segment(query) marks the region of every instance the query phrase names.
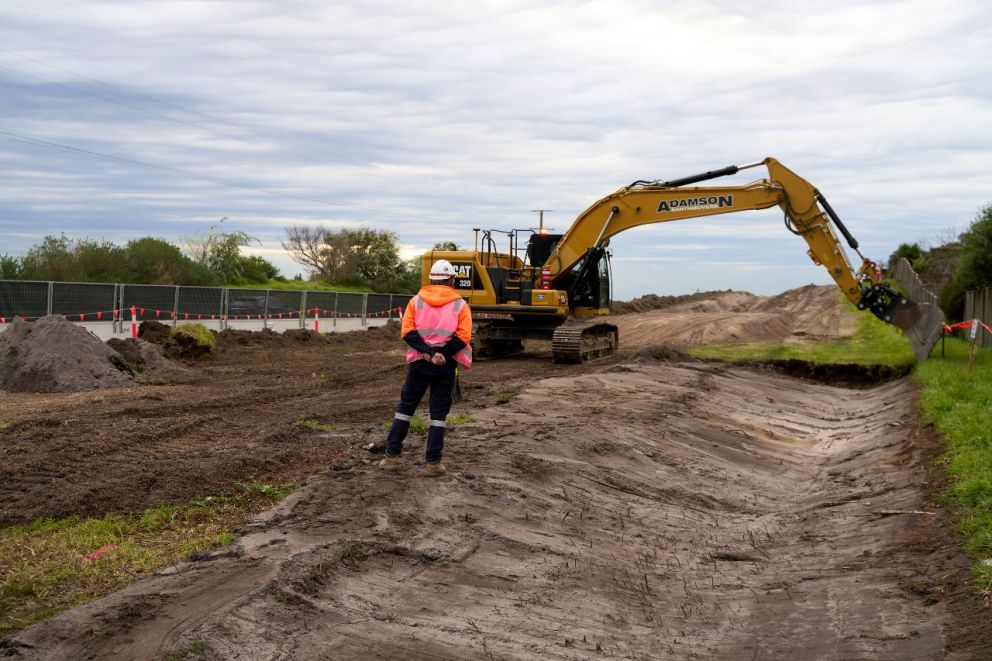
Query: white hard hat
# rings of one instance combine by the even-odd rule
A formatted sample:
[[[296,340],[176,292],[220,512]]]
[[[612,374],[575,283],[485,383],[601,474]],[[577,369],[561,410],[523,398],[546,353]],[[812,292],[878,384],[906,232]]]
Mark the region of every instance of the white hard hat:
[[[432,280],[446,280],[456,275],[456,270],[448,260],[442,259],[435,262],[432,266],[428,277]]]

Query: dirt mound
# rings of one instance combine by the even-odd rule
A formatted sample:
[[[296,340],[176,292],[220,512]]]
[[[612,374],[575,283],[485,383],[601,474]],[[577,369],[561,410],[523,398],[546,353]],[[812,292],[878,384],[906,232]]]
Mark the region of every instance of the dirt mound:
[[[165,354],[165,350],[161,345],[140,339],[129,339],[113,338],[106,344],[119,353],[123,359],[145,378],[150,376],[161,377],[171,377],[190,373],[189,369],[170,360]]]
[[[678,305],[691,302],[710,299],[722,295],[718,290],[709,292],[698,292],[693,294],[673,296],[650,294],[627,301],[615,301],[611,303],[610,314],[625,314],[669,308]]]
[[[325,336],[316,331],[308,329],[291,329],[284,331],[283,336],[289,340],[302,343],[315,343],[328,342]]]
[[[158,321],[150,320],[141,322],[139,326],[138,331],[138,337],[143,340],[156,344],[162,345],[166,344],[171,334],[171,327]]]
[[[719,292],[712,296],[680,301],[666,308],[635,314],[619,315],[613,318],[620,331],[621,349],[635,350],[644,345],[662,345],[680,349],[710,344],[735,344],[836,339],[852,335],[858,327],[858,317],[843,305],[836,287],[810,285],[788,291],[773,297],[763,297],[745,292]]]
[[[222,348],[234,346],[257,346],[262,347],[281,346],[285,344],[287,340],[282,334],[269,329],[264,329],[260,331],[254,331],[228,328],[217,333],[218,348]]]
[[[133,374],[120,355],[85,329],[57,316],[48,316],[33,322],[15,320],[0,336],[0,390],[37,393],[74,392],[97,389],[126,387],[134,384]]]

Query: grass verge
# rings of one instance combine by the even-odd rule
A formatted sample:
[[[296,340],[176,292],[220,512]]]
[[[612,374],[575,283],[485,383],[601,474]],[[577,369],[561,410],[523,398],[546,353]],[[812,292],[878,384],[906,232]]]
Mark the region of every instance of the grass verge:
[[[972,372],[967,369],[971,343],[962,339],[948,339],[943,359],[940,344],[934,349],[934,357],[918,366],[913,377],[923,386],[920,401],[925,422],[933,424],[946,441],[946,450],[940,461],[951,480],[945,495],[946,500],[955,511],[957,524],[967,553],[975,560],[974,569],[975,580],[988,605],[992,605],[992,350],[978,348]]]
[[[109,515],[101,518],[70,517],[56,520],[40,519],[26,525],[0,528],[0,636],[24,628],[58,613],[88,602],[125,587],[141,577],[198,554],[229,546],[234,538],[232,530],[247,517],[264,510],[291,491],[293,486],[275,487],[254,482],[244,484],[241,493],[194,499],[180,505],[164,505],[138,513]]]
[[[915,357],[908,341],[896,327],[889,325],[866,313],[859,313],[861,317],[858,329],[853,336],[835,341],[812,344],[808,343],[763,343],[739,345],[714,345],[692,349],[688,352],[695,357],[742,362],[797,359],[817,364],[854,364],[900,366],[915,364]],[[857,309],[845,300],[845,304],[852,311]]]

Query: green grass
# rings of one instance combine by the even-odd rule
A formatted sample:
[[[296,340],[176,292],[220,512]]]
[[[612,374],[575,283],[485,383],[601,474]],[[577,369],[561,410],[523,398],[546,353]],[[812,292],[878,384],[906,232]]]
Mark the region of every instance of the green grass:
[[[264,289],[298,291],[319,291],[353,293],[374,293],[370,287],[351,283],[329,283],[321,281],[289,280],[271,280],[266,283],[243,285],[236,285],[241,289]]]
[[[925,421],[933,424],[947,442],[947,449],[941,460],[950,479],[950,485],[946,492],[946,500],[957,513],[957,524],[967,553],[975,560],[974,571],[977,584],[988,600],[992,592],[992,565],[985,563],[992,558],[992,350],[978,348],[972,373],[967,371],[970,342],[960,339],[947,339],[945,358],[940,359],[941,345],[935,348],[934,357],[918,366],[913,378],[922,384],[921,405]]]
[[[10,426],[9,423],[4,422],[0,422],[0,430],[2,430],[7,428]]]
[[[409,431],[418,435],[426,437],[428,433],[429,428],[428,424],[419,412],[412,417]],[[457,414],[453,415],[449,415],[446,420],[448,427],[454,427],[463,424],[471,423],[476,421],[472,416],[465,414]],[[391,419],[382,424],[382,428],[388,430],[391,428],[393,420]]]
[[[301,417],[296,421],[295,425],[318,431],[334,431],[336,428],[332,425],[324,424],[313,418]]]
[[[504,405],[510,403],[513,399],[515,395],[512,393],[507,392],[497,395],[494,401],[496,405]]]
[[[700,358],[726,360],[734,362],[747,362],[751,361],[797,359],[819,364],[855,364],[901,366],[915,364],[915,358],[910,343],[896,327],[885,323],[868,313],[860,313],[859,326],[854,336],[833,342],[815,343],[764,343],[733,345],[714,345],[690,349],[689,354]],[[854,309],[853,305],[848,304],[850,309]]]
[[[292,490],[291,486],[275,487],[259,483],[246,483],[239,494],[203,497],[177,505],[166,504],[133,514],[113,514],[98,518],[75,516],[59,519],[40,519],[25,525],[0,528],[0,637],[45,619],[57,613],[88,602],[125,587],[141,576],[163,569],[193,555],[230,546],[234,539],[232,530],[248,516],[263,510]]]

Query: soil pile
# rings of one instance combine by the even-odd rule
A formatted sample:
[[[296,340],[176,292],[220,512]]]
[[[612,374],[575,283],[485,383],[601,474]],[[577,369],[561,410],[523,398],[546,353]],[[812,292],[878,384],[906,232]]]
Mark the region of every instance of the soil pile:
[[[167,343],[171,334],[171,327],[158,321],[150,320],[141,322],[139,326],[138,331],[138,337],[143,340],[153,343],[163,345]]]
[[[127,338],[129,339],[113,338],[106,343],[111,348],[118,352],[126,362],[141,374],[142,378],[151,376],[162,377],[178,376],[190,373],[189,369],[169,359],[165,354],[165,350],[162,345],[141,339]]]
[[[716,291],[700,292],[688,295],[681,295],[675,296],[650,294],[627,301],[615,301],[611,303],[610,314],[626,314],[671,308],[676,305],[702,300],[706,300],[721,296],[724,292]]]
[[[0,336],[0,390],[12,392],[33,392],[37,393],[74,392],[97,389],[126,387],[134,384],[133,374],[119,354],[85,329],[57,316],[48,316],[33,322],[15,320]]]
[[[666,345],[681,349],[709,344],[733,344],[840,339],[854,334],[859,322],[858,316],[843,305],[836,287],[807,285],[772,297],[764,297],[744,292],[719,292],[708,297],[689,298],[664,308],[637,314],[618,315],[612,319],[620,331],[621,350],[634,350],[647,345]]]

